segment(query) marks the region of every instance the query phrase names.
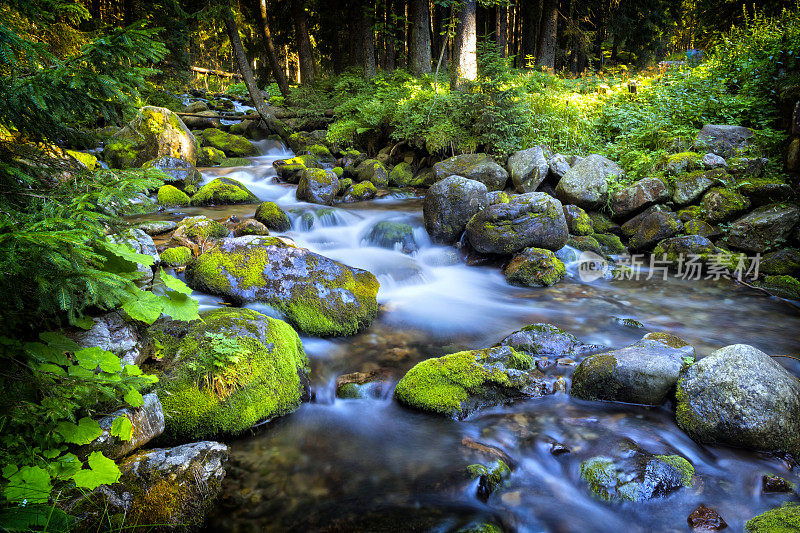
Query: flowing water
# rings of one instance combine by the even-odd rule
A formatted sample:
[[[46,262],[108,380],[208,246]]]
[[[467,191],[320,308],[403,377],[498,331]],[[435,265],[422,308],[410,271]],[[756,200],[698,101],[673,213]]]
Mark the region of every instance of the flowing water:
[[[389,368],[396,380],[416,362],[456,351],[491,346],[520,327],[535,322],[550,322],[588,342],[617,348],[637,340],[648,331],[668,331],[693,343],[700,357],[727,344],[748,343],[770,354],[797,354],[800,314],[788,304],[729,281],[600,280],[583,284],[570,264],[567,278],[552,288],[532,289],[508,286],[497,267],[465,266],[453,248],[430,244],[422,220],[422,198],[399,190],[369,202],[327,207],[296,201],[294,186],[277,182],[272,161],[293,155],[280,144],[265,141],[253,167],[204,170],[206,181],[225,174],[246,184],[260,199],[275,201],[291,214],[293,229],[286,233],[300,245],[344,263],[374,272],[381,283],[379,316],[367,332],[345,339],[303,338],[311,363],[315,400],[286,417],[265,424],[230,443],[232,458],[222,497],[207,526],[208,531],[337,531],[414,530],[453,531],[467,524],[488,521],[513,531],[688,531],[686,517],[701,503],[716,509],[736,532],[747,519],[790,498],[787,494],[761,494],[761,475],[772,472],[799,483],[800,477],[780,458],[694,443],[676,426],[670,407],[652,408],[575,400],[562,393],[480,412],[462,423],[406,410],[391,400],[391,390],[374,399],[335,399],[334,380],[338,374]],[[652,454],[680,453],[697,468],[694,486],[646,503],[606,504],[591,497],[579,474],[581,460],[604,453],[622,439],[631,439]],[[518,464],[505,487],[483,503],[476,495],[476,485],[464,477],[465,466],[478,462],[488,464],[492,458],[463,444],[465,438],[501,448]],[[419,249],[411,254],[370,245],[364,237],[381,220],[410,223]],[[200,213],[216,219],[253,216],[255,205],[171,210],[156,217],[176,220]],[[545,369],[548,378],[569,377],[574,367],[564,360]],[[216,298],[195,293],[204,309],[220,305]],[[550,452],[554,441],[565,445],[570,453],[556,456]],[[793,359],[778,359],[792,371],[800,373]],[[644,328],[623,325],[622,318],[636,319]],[[254,304],[253,308],[269,314],[269,309]]]

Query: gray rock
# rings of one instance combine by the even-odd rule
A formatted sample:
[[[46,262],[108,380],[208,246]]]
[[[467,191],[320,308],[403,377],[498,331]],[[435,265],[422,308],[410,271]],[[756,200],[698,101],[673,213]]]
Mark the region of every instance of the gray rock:
[[[388,186],[389,180],[389,174],[383,163],[375,159],[368,159],[360,164],[355,171],[358,181],[369,181],[377,187],[384,187]]]
[[[374,275],[364,270],[353,268],[305,249],[290,246],[276,237],[248,237],[222,239],[219,244],[191,261],[185,272],[187,282],[191,287],[204,292],[224,297],[239,304],[255,301],[262,301],[283,312],[287,320],[301,331],[317,336],[350,335],[368,327],[377,314],[376,294],[380,285]]]
[[[314,169],[306,169],[301,172],[298,186],[296,190],[296,196],[298,200],[325,205],[331,205],[340,188],[338,178],[332,170]]]
[[[528,149],[519,151],[509,156],[507,163],[507,167],[514,187],[517,192],[522,193],[534,192],[545,178],[549,169],[549,164],[547,158],[550,154],[549,148],[542,146],[535,146]]]
[[[698,442],[727,445],[762,451],[781,451],[796,454],[800,453],[800,381],[765,353],[749,345],[737,344],[719,349],[683,371],[677,389],[676,417],[679,426]]]
[[[555,256],[552,251],[538,248],[527,248],[513,257],[503,272],[506,279],[510,284],[532,287],[542,287],[551,286],[564,278],[566,271],[563,262]]]
[[[148,221],[136,225],[135,228],[143,231],[151,236],[161,235],[172,231],[177,228],[177,223],[173,221]]]
[[[703,197],[701,205],[705,220],[713,224],[724,222],[732,219],[746,211],[750,206],[750,200],[738,192],[730,189],[719,187],[715,187],[707,192]]]
[[[111,352],[120,357],[123,366],[130,364],[140,364],[144,359],[141,349],[140,339],[138,331],[134,324],[128,322],[120,312],[115,311],[93,318],[94,324],[90,329],[65,333],[83,347],[98,347]]]
[[[186,192],[190,195],[197,191],[203,180],[202,176],[195,166],[188,162],[174,157],[165,156],[144,163],[143,168],[153,168],[161,171],[169,177],[164,183],[173,185]]]
[[[128,408],[121,409],[101,419],[99,423],[103,431],[102,435],[87,446],[92,451],[102,451],[107,458],[118,459],[141,447],[164,432],[165,424],[163,409],[156,394],[151,393],[143,396],[143,405],[138,409]],[[127,417],[131,424],[132,431],[130,440],[122,440],[112,435],[111,431],[114,421],[120,417]]]
[[[139,167],[146,162],[165,155],[180,158],[195,166],[198,153],[198,143],[192,134],[178,116],[168,109],[151,106],[145,106],[139,110],[139,115],[114,135],[105,145],[103,154],[110,166],[116,168]]]
[[[588,400],[600,400],[650,405],[661,405],[675,385],[684,362],[683,358],[694,356],[694,350],[689,344],[673,336],[669,336],[667,341],[658,337],[646,337],[634,344],[624,348],[590,356],[584,359],[575,370],[571,389],[571,395]]]
[[[453,175],[461,176],[466,178],[484,183],[489,191],[503,190],[508,180],[508,174],[506,170],[486,154],[465,154],[455,156],[437,163],[433,166],[434,180],[438,181]]]
[[[153,265],[157,264],[160,260],[158,252],[152,237],[140,229],[130,229],[118,234],[109,237],[110,241],[120,244],[124,243],[129,245],[135,252],[143,255],[147,255],[153,258]],[[150,284],[153,281],[154,267],[137,263],[137,270],[140,274],[140,278],[136,282],[137,286],[144,287]]]
[[[426,194],[423,206],[423,213],[426,229],[434,242],[445,244],[450,244],[458,240],[463,233],[469,220],[477,213],[489,205],[486,184],[459,176],[451,176],[433,184]]]
[[[759,267],[761,272],[771,275],[787,275],[796,277],[800,277],[800,249],[794,248],[786,248],[766,254],[762,257]]]
[[[535,355],[579,355],[600,350],[602,347],[595,345],[589,345],[582,342],[573,335],[564,331],[557,327],[546,323],[537,323],[526,326],[519,330],[512,333],[500,342],[498,346],[510,346],[516,350]]]
[[[719,182],[726,176],[723,168],[709,171],[698,171],[681,174],[675,178],[674,185],[674,190],[672,198],[677,205],[686,205],[693,202],[714,185]]]
[[[549,161],[549,171],[554,175],[557,180],[559,180],[570,170],[571,166],[570,161],[568,157],[562,154],[555,154]]]
[[[576,235],[580,236],[585,235],[592,235],[594,231],[593,223],[591,218],[584,210],[577,206],[573,205],[564,205],[563,208],[565,218],[570,235]]]
[[[703,165],[708,169],[723,168],[727,167],[727,163],[725,159],[718,155],[712,153],[708,153],[703,156],[702,161]]]
[[[482,253],[512,254],[528,247],[542,248],[554,251],[562,248],[569,238],[566,221],[561,203],[543,192],[533,192],[514,197],[508,203],[493,205],[477,213],[469,222],[466,227],[467,236],[474,249]]]
[[[683,226],[674,213],[656,209],[660,206],[653,206],[622,225],[622,233],[629,237],[628,246],[633,250],[642,250],[660,241],[674,236],[683,230]]]
[[[620,217],[624,217],[633,213],[652,204],[664,202],[670,198],[670,192],[665,183],[660,179],[656,177],[649,177],[641,180],[616,192],[611,199],[611,210],[614,216]]]
[[[404,223],[387,221],[381,221],[371,228],[370,232],[366,236],[366,241],[371,244],[377,246],[390,249],[398,249],[404,253],[410,254],[418,250],[418,246],[415,240],[412,226]]]
[[[219,119],[218,120],[219,113],[216,111],[206,109],[195,112],[197,114],[203,116],[184,116],[180,118],[189,129],[198,130],[210,128],[218,128],[222,125]]]
[[[791,235],[792,230],[800,221],[800,209],[795,205],[788,205],[774,204],[761,207],[736,220],[730,225],[726,239],[726,243],[735,248],[751,252],[763,253],[774,249],[783,244]]]
[[[621,167],[612,161],[597,154],[592,154],[574,164],[558,183],[556,190],[556,196],[564,203],[577,205],[585,209],[594,209],[602,207],[608,201],[608,185],[610,180],[624,177],[624,172]]]
[[[752,138],[754,134],[750,129],[745,127],[732,125],[705,125],[701,130],[693,145],[695,150],[704,150],[720,156],[727,157],[733,156],[750,147]]]

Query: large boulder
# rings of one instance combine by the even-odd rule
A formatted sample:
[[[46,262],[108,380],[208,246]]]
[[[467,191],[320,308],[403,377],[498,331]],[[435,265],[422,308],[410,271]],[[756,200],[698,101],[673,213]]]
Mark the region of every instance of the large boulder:
[[[794,502],[788,502],[780,507],[771,509],[747,521],[745,528],[746,533],[797,533],[800,529],[800,505]]]
[[[558,183],[555,193],[558,198],[566,204],[574,204],[585,209],[596,209],[605,205],[608,199],[610,181],[623,178],[625,173],[622,168],[611,160],[597,154],[591,154],[578,162],[567,171]]]
[[[684,370],[677,387],[676,419],[680,427],[694,439],[703,443],[720,444],[762,451],[800,453],[800,381],[765,353],[749,345],[737,344],[721,348]]]
[[[215,128],[208,128],[202,131],[202,136],[204,145],[212,147],[222,151],[229,157],[238,158],[257,155],[257,149],[249,140],[243,137],[225,132]]]
[[[363,182],[368,181],[377,187],[386,187],[389,183],[389,174],[383,163],[375,159],[368,159],[360,164],[355,170],[357,180]]]
[[[459,176],[451,176],[437,182],[427,191],[423,206],[423,214],[426,229],[434,243],[450,244],[458,240],[464,232],[467,224],[474,215],[489,205],[486,184]]]
[[[366,242],[372,245],[384,248],[395,249],[408,254],[418,251],[418,246],[415,240],[413,227],[407,223],[388,221],[381,221],[374,225],[365,237]]]
[[[161,206],[170,207],[185,207],[191,205],[191,200],[189,196],[179,189],[171,185],[165,185],[160,187],[157,193],[157,204]]]
[[[563,209],[568,229],[570,235],[578,235],[576,236],[590,235],[594,233],[594,229],[592,220],[590,217],[584,210],[577,206],[573,205],[564,205]]]
[[[588,400],[600,400],[650,405],[660,405],[674,387],[686,357],[693,357],[694,353],[693,347],[679,338],[666,334],[648,334],[641,340],[629,346],[620,349],[593,355],[584,359],[575,370],[571,389],[571,395]]]
[[[716,246],[707,238],[699,235],[687,235],[674,237],[663,240],[657,244],[653,251],[653,256],[659,261],[663,260],[673,264],[684,264],[684,274],[690,277],[699,276],[701,272],[692,270],[691,263],[704,264],[712,263],[728,265],[733,262],[735,266],[734,256]]]
[[[475,250],[482,253],[511,254],[530,247],[541,248],[554,251],[563,247],[569,238],[567,226],[561,203],[545,193],[533,192],[514,197],[507,203],[492,205],[475,214],[467,224],[466,230],[469,241]]]
[[[229,453],[228,446],[217,442],[201,441],[170,448],[161,448],[138,452],[120,463],[119,468],[122,474],[118,482],[112,485],[104,485],[80,499],[69,511],[79,518],[79,528],[98,531],[117,528],[108,526],[118,517],[124,517],[125,528],[134,531],[165,531],[186,532],[198,530],[203,524],[221,490]]]
[[[173,185],[190,195],[195,193],[198,189],[203,180],[202,176],[198,170],[190,163],[181,159],[169,156],[163,156],[147,162],[143,165],[143,168],[153,168],[161,171],[169,177],[164,183]]]
[[[268,201],[260,204],[256,210],[254,218],[263,224],[269,229],[281,232],[288,231],[291,227],[290,219],[284,210],[274,202]]]
[[[159,255],[154,241],[150,235],[146,234],[143,230],[134,228],[109,236],[110,241],[120,244],[125,244],[129,246],[137,253],[144,255],[150,256],[156,265],[159,261]],[[147,286],[153,279],[153,267],[139,263],[137,263],[136,268],[139,274],[139,278],[135,283],[141,287]]]
[[[488,155],[480,154],[470,154],[458,155],[437,163],[433,167],[433,180],[438,181],[454,175],[481,182],[491,191],[504,190],[508,177],[508,172]]]
[[[512,333],[500,342],[499,346],[509,346],[518,351],[536,355],[575,355],[584,354],[602,348],[596,345],[588,345],[580,341],[573,335],[564,331],[554,325],[543,323],[537,323],[526,326],[519,330]]]
[[[611,199],[611,212],[617,217],[624,217],[651,205],[664,202],[670,198],[670,193],[665,183],[659,177],[650,177],[639,181],[614,193]]]
[[[377,187],[370,181],[365,181],[363,182],[354,184],[347,192],[341,200],[345,203],[349,203],[370,200],[376,197],[377,193]]]
[[[186,272],[187,283],[195,289],[224,297],[236,303],[262,301],[283,313],[287,320],[304,333],[321,336],[351,335],[369,326],[377,313],[376,295],[380,285],[374,275],[364,270],[353,268],[305,249],[294,247],[277,238],[252,236],[226,239],[188,264]]]
[[[114,459],[120,458],[141,447],[162,434],[165,428],[165,421],[162,406],[156,394],[152,393],[143,396],[141,408],[123,408],[99,420],[99,425],[103,431],[101,435],[86,447],[91,450],[100,451],[107,457]],[[130,424],[131,431],[130,438],[124,440],[118,436],[114,435],[113,429],[116,421],[124,416]],[[124,421],[120,421],[119,425],[127,425]]]
[[[540,396],[546,391],[542,374],[534,369],[531,357],[507,347],[495,347],[489,349],[465,351],[423,361],[412,367],[396,386],[395,399],[405,406],[462,420],[479,409],[503,404],[515,399]]]
[[[714,224],[728,221],[745,212],[750,206],[750,200],[737,191],[721,187],[715,187],[708,191],[703,197],[701,204],[704,219],[710,223]]]
[[[323,168],[314,155],[302,155],[293,158],[281,160],[277,160],[273,162],[273,166],[276,170],[277,175],[280,179],[289,183],[298,184],[301,173],[308,168]]]
[[[783,244],[791,235],[792,230],[800,221],[800,209],[797,205],[773,204],[758,208],[731,223],[726,238],[726,243],[732,247],[745,251],[761,253],[769,251]]]
[[[553,251],[537,248],[527,248],[513,257],[503,272],[506,279],[510,284],[531,287],[545,287],[553,285],[565,277],[566,271],[564,263],[554,255]]]
[[[198,192],[191,197],[191,204],[194,206],[227,205],[253,203],[258,202],[258,198],[244,185],[240,182],[231,178],[221,177],[213,180],[200,188]]]
[[[306,169],[301,172],[296,194],[297,199],[313,203],[325,205],[331,205],[335,197],[339,190],[339,180],[336,175],[332,170],[317,169]]]
[[[309,399],[308,361],[298,334],[286,323],[251,310],[222,308],[203,314],[202,319],[188,323],[162,319],[149,328],[148,333],[152,354],[159,362],[161,370],[156,390],[161,400],[166,421],[166,433],[174,438],[186,440],[198,439],[220,434],[239,434],[260,422],[290,413]]]
[[[515,153],[508,157],[507,166],[513,185],[517,192],[522,193],[534,192],[546,177],[550,167],[548,158],[551,154],[549,149],[543,146],[536,146]]]
[[[695,469],[685,458],[678,455],[655,455],[645,451],[631,441],[624,441],[614,446],[609,454],[592,457],[582,462],[580,466],[581,479],[586,482],[591,493],[601,500],[609,502],[640,502],[663,497],[683,487],[691,487]]]
[[[123,366],[130,364],[140,364],[147,355],[142,353],[139,333],[134,323],[120,312],[114,311],[92,318],[93,324],[88,330],[78,330],[65,333],[84,348],[97,347],[111,352],[120,357]]]
[[[398,187],[406,187],[415,185],[414,174],[413,169],[410,163],[403,161],[396,165],[389,174],[389,184]]]
[[[192,134],[178,116],[168,109],[150,106],[140,109],[140,115],[112,136],[106,143],[104,149],[104,157],[109,165],[116,168],[140,167],[148,161],[164,156],[169,156],[186,161],[192,165],[196,165],[198,153],[198,143]]]
[[[722,181],[726,175],[722,169],[707,171],[699,171],[684,173],[676,177],[674,181],[674,191],[672,197],[674,203],[678,205],[686,205],[693,202],[714,185]]]
[[[640,250],[645,249],[664,239],[675,236],[683,230],[683,226],[674,213],[658,209],[650,208],[635,217],[622,225],[622,231],[629,239],[629,247],[633,250]]]
[[[694,143],[694,150],[711,152],[711,153],[725,157],[734,156],[751,147],[751,140],[754,135],[753,131],[746,127],[733,125],[705,125],[699,133]]]

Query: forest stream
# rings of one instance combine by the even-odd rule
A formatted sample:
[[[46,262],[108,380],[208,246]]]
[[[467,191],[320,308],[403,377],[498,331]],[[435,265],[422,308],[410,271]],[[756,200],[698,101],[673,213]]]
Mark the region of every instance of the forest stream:
[[[294,185],[278,182],[272,162],[294,155],[277,141],[261,141],[252,166],[201,169],[205,182],[224,175],[240,181],[263,201],[274,201],[290,214],[293,228],[284,234],[306,249],[375,274],[380,282],[378,318],[364,333],[339,339],[302,337],[303,345],[310,359],[313,399],[288,416],[264,423],[243,436],[228,440],[232,457],[220,496],[205,531],[380,530],[382,523],[406,523],[409,530],[450,531],[469,524],[492,522],[520,532],[645,531],[687,531],[686,517],[701,503],[714,508],[734,531],[741,531],[746,520],[789,499],[789,494],[762,494],[762,475],[775,474],[798,484],[800,475],[776,456],[697,444],[678,428],[671,408],[582,401],[560,392],[478,412],[461,422],[408,410],[392,400],[392,387],[409,368],[427,358],[494,345],[510,333],[532,323],[550,323],[570,332],[583,342],[618,348],[635,342],[648,332],[667,331],[693,344],[699,358],[724,345],[746,343],[772,354],[793,354],[800,317],[788,303],[728,280],[600,279],[587,283],[578,278],[576,262],[567,264],[567,278],[556,287],[533,290],[510,286],[496,268],[464,265],[454,248],[431,244],[422,222],[422,198],[397,189],[371,202],[328,207],[297,201]],[[680,454],[696,468],[692,486],[659,499],[610,505],[593,498],[581,477],[581,461],[610,452],[619,442],[632,442],[652,454]],[[478,483],[463,476],[467,465],[492,461],[485,449],[505,452],[514,469],[504,486],[485,499],[478,497]],[[388,369],[391,386],[377,387],[359,399],[336,399],[335,382],[337,375]],[[371,229],[381,221],[403,222],[413,226],[414,245],[405,250],[383,248],[367,239]],[[201,214],[219,220],[235,215],[242,220],[252,216],[256,204],[199,208],[177,208],[138,219],[175,220]],[[580,356],[539,363],[549,384],[570,376]],[[194,292],[202,311],[224,305],[217,297]],[[777,359],[795,373],[800,369],[795,360]],[[265,305],[250,304],[257,311],[279,317]]]

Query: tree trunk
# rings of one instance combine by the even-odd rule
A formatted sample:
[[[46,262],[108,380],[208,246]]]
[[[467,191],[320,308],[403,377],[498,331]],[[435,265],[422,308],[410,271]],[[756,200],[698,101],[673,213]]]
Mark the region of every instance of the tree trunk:
[[[359,36],[362,44],[363,52],[363,60],[364,74],[366,78],[370,78],[376,75],[377,71],[375,55],[374,34],[372,26],[373,16],[373,7],[371,2],[369,3],[362,3],[360,7],[359,19]]]
[[[461,79],[472,80],[477,80],[477,46],[476,23],[476,0],[466,0],[459,10],[455,36],[453,69],[451,81],[451,89],[457,88]]]
[[[411,59],[410,66],[411,73],[416,76],[420,76],[431,72],[431,64],[432,60],[430,30],[430,14],[429,5],[427,0],[411,0],[410,7],[411,26],[410,55]]]
[[[498,52],[502,57],[506,57],[507,53],[506,49],[507,45],[507,33],[508,11],[508,7],[504,5],[496,5],[495,24],[495,40]]]
[[[522,48],[521,52],[522,58],[522,66],[528,66],[532,59],[537,57],[537,42],[540,17],[540,0],[528,0],[522,3],[522,32],[521,36],[522,40]]]
[[[595,46],[596,48],[598,68],[602,68],[604,64],[603,49],[603,44],[606,38],[606,33],[610,9],[610,0],[600,0],[601,8],[597,26],[598,30],[597,30]]]
[[[275,48],[268,22],[268,16],[266,0],[253,0],[251,4],[254,12],[258,15],[259,21],[258,26],[267,57],[273,76],[276,81],[283,96],[288,96],[289,92],[289,85],[288,80],[278,58]],[[257,3],[259,5],[252,5]]]
[[[292,0],[292,16],[294,20],[295,37],[298,48],[298,52],[300,72],[300,79],[301,83],[305,84],[313,82],[315,78],[315,68],[313,54],[309,35],[307,25],[304,0]]]
[[[447,30],[449,14],[449,8],[445,6],[434,4],[434,21],[433,44],[433,49],[437,59],[441,56],[442,60],[440,68],[446,70],[448,63],[448,55],[449,51],[447,50],[448,44]],[[444,49],[444,55],[441,54]]]
[[[539,33],[538,55],[536,61],[537,66],[554,69],[557,47],[558,0],[544,0]]]
[[[394,71],[396,68],[396,28],[393,15],[393,2],[397,2],[401,0],[386,0],[385,11],[386,23],[384,32],[385,34],[385,52],[386,56],[385,67],[386,71]]]
[[[288,134],[286,127],[269,112],[259,89],[253,77],[239,34],[237,26],[229,7],[225,7],[224,20],[226,28],[233,51],[233,53],[253,104],[264,123],[269,131],[280,135],[285,138]]]

